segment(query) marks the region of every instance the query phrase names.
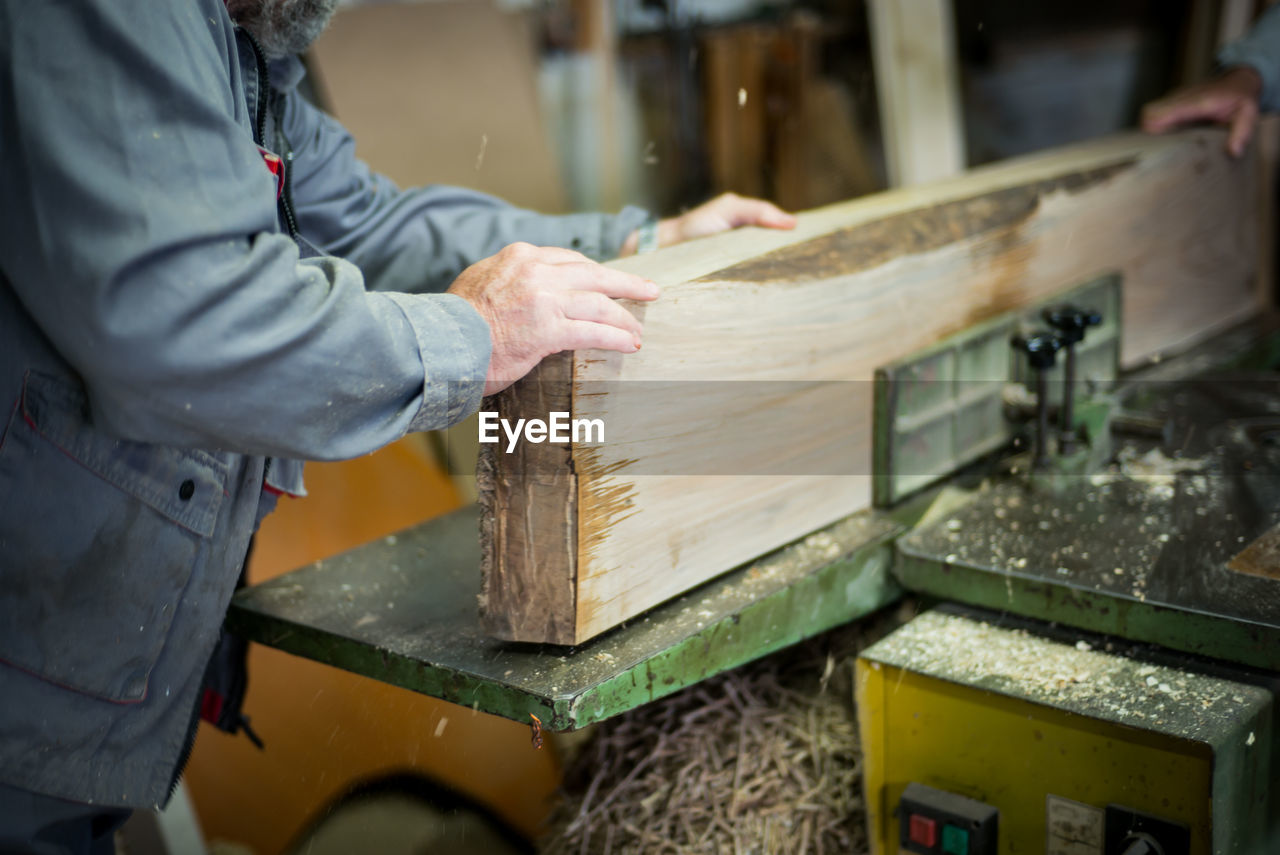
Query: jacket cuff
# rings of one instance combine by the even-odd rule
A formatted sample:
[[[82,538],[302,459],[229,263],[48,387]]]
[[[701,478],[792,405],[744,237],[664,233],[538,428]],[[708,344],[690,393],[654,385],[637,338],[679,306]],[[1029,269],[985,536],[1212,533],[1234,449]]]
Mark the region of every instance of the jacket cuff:
[[[602,247],[607,253],[601,256],[601,260],[610,260],[618,257],[623,245],[629,236],[651,217],[649,212],[641,208],[633,206],[626,206],[618,214],[608,218],[603,230]]]
[[[412,328],[419,346],[424,372],[421,406],[407,428],[409,432],[444,429],[479,410],[490,358],[491,342],[489,327],[476,310],[463,299],[451,294],[415,295],[385,291],[384,295],[399,308]]]
[[[1259,50],[1248,38],[1225,46],[1217,55],[1217,61],[1222,69],[1241,66],[1252,67],[1259,75],[1262,82],[1262,89],[1259,96],[1259,107],[1264,112],[1272,112],[1280,108],[1280,66],[1275,58],[1265,51]]]
[[[636,206],[626,206],[617,214],[612,215],[589,213],[565,215],[554,219],[557,229],[562,228],[569,237],[548,241],[549,245],[559,245],[573,249],[596,261],[608,261],[617,257],[628,236],[640,226],[649,216],[648,212]]]

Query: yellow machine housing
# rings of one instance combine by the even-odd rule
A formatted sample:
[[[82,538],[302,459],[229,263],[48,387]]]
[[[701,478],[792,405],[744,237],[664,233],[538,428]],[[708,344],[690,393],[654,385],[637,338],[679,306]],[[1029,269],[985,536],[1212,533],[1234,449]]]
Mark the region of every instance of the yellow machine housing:
[[[1085,642],[1064,643],[946,608],[924,614],[864,652],[857,663],[856,697],[864,756],[864,780],[872,853],[927,852],[970,855],[958,831],[930,847],[902,844],[906,820],[897,814],[904,789],[912,782],[973,799],[999,809],[997,853],[1064,855],[1122,855],[1115,838],[1115,824],[1135,813],[1187,827],[1189,855],[1261,852],[1268,817],[1272,740],[1272,693],[1262,686],[1114,655]]]

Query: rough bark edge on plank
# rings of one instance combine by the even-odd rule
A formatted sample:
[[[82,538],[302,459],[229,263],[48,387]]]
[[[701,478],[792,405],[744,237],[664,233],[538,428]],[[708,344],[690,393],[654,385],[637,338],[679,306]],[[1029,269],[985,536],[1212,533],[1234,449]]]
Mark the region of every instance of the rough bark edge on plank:
[[[572,645],[576,640],[577,481],[569,445],[520,441],[510,454],[495,444],[481,444],[477,473],[481,518],[482,584],[480,604],[483,629],[490,635],[504,640]],[[560,353],[547,358],[525,378],[487,401],[487,409],[496,409],[503,419],[546,418],[551,411],[572,412],[572,353]],[[532,543],[528,534],[537,533]]]
[[[1125,157],[1112,164],[1004,188],[974,196],[903,210],[886,217],[836,229],[826,234],[782,248],[699,277],[699,281],[736,281],[759,282],[801,281],[856,273],[874,268],[902,256],[922,253],[982,234],[1022,223],[1035,215],[1042,199],[1053,192],[1080,193],[1137,165],[1136,157]]]

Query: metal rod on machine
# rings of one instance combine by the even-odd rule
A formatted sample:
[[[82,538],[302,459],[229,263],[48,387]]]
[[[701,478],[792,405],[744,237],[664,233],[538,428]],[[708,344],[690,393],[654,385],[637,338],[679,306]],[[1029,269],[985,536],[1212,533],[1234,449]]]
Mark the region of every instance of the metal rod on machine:
[[[1036,413],[1037,425],[1033,463],[1033,467],[1038,470],[1045,469],[1049,465],[1048,444],[1047,439],[1049,430],[1048,407],[1048,383],[1047,372],[1039,369],[1036,373],[1037,397],[1037,406]]]
[[[1025,336],[1016,336],[1011,343],[1014,348],[1024,353],[1027,357],[1029,366],[1036,377],[1036,418],[1037,424],[1033,462],[1033,469],[1040,470],[1046,468],[1049,463],[1047,436],[1048,436],[1048,402],[1047,371],[1053,367],[1058,350],[1062,347],[1063,341],[1054,333],[1040,330]]]
[[[1087,329],[1101,323],[1101,315],[1093,309],[1083,309],[1073,305],[1067,304],[1045,309],[1042,317],[1059,334],[1065,354],[1063,401],[1059,416],[1059,453],[1066,456],[1074,452],[1078,440],[1074,424],[1074,406],[1076,371],[1076,345],[1084,339]]]

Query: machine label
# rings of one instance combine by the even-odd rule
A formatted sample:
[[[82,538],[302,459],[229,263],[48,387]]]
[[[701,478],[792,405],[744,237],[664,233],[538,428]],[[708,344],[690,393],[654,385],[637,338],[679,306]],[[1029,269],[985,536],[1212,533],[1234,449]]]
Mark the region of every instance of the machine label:
[[[1102,809],[1054,795],[1048,794],[1046,798],[1046,855],[1104,855],[1104,813]]]

